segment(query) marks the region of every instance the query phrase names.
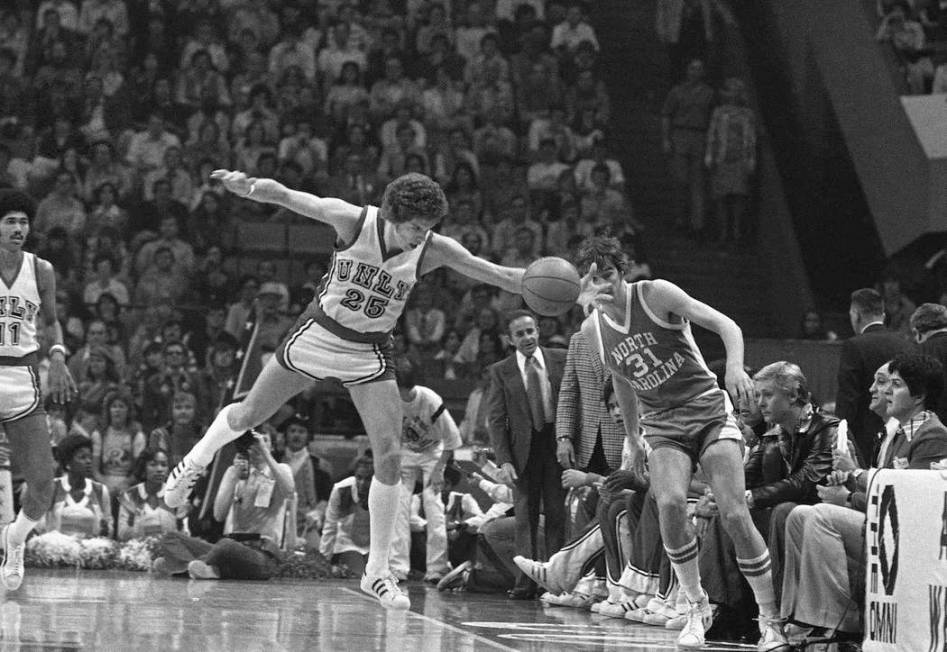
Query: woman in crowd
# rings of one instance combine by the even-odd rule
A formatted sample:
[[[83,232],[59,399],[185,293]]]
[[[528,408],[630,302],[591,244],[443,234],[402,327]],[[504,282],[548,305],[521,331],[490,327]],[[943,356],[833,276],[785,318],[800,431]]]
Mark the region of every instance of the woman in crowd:
[[[55,531],[81,538],[102,536],[110,537],[112,533],[111,500],[106,486],[92,479],[93,472],[92,441],[82,435],[71,434],[64,437],[57,447],[58,460],[65,473],[54,481],[54,493],[51,507],[37,531]]]
[[[325,102],[325,114],[329,116],[338,124],[346,124],[350,108],[361,101],[369,99],[369,94],[362,81],[362,72],[357,62],[353,61],[347,61],[342,65],[340,78],[328,91]]]
[[[93,478],[107,486],[111,495],[118,496],[130,486],[133,478],[132,473],[135,460],[145,448],[146,437],[133,417],[134,406],[130,396],[120,391],[114,391],[107,394],[102,404],[103,409],[99,428],[94,431],[91,436],[93,455]]]
[[[183,516],[164,505],[162,488],[169,469],[169,462],[167,454],[159,449],[147,448],[138,457],[135,463],[133,477],[139,482],[120,495],[118,499],[119,511],[117,533],[119,541],[159,536],[166,532],[180,531]]]
[[[90,350],[88,363],[84,378],[77,379],[78,383],[79,400],[89,407],[90,411],[97,412],[101,409],[106,396],[112,391],[117,389],[120,380],[110,353],[104,346],[96,346]]]

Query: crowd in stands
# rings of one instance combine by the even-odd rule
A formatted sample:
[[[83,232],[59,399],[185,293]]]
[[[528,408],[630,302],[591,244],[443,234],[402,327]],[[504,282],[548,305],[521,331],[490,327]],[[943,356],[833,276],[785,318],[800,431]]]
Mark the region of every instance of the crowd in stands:
[[[358,204],[377,203],[388,180],[411,170],[427,173],[443,184],[454,210],[440,228],[478,255],[521,267],[545,254],[567,254],[585,234],[608,231],[623,237],[630,251],[640,244],[642,224],[635,219],[609,135],[611,101],[601,77],[598,40],[581,4],[564,2],[294,2],[58,0],[4,7],[0,27],[0,184],[28,191],[39,203],[29,245],[57,269],[59,310],[89,436],[99,426],[105,394],[121,388],[144,435],[171,423],[170,405],[176,392],[190,393],[196,400],[195,426],[206,423],[219,401],[247,315],[257,312],[263,352],[272,352],[316,288],[327,259],[287,262],[256,259],[237,248],[239,223],[284,224],[305,219],[227,194],[208,173],[225,167]],[[474,299],[470,281],[436,273],[419,288],[403,324],[403,347],[432,375],[473,380],[499,353],[501,312],[519,306],[519,297],[492,294]],[[564,342],[573,325],[568,318],[544,322],[544,339]]]
[[[254,316],[262,355],[270,355],[316,290],[326,260],[307,260],[302,275],[270,259],[257,260],[236,248],[240,223],[283,225],[303,218],[229,195],[209,177],[214,168],[234,169],[361,205],[378,202],[387,182],[408,171],[428,173],[445,187],[452,211],[439,229],[481,257],[521,268],[544,254],[570,257],[586,235],[616,235],[631,258],[645,246],[609,132],[613,109],[601,75],[599,41],[582,5],[561,0],[416,0],[248,2],[234,0],[45,0],[5,6],[0,19],[0,186],[24,189],[39,202],[30,246],[57,271],[57,308],[79,393],[71,406],[46,405],[61,472],[33,559],[49,558],[50,533],[133,542],[162,536],[155,569],[203,578],[271,578],[294,548],[317,551],[338,568],[359,574],[368,548],[367,492],[374,463],[364,454],[333,474],[309,449],[319,397],[308,392],[280,413],[277,426],[241,443],[208,510],[236,538],[212,543],[198,502],[178,514],[163,506],[160,489],[168,471],[192,447],[234,384],[248,318]],[[442,381],[466,380],[471,388],[464,418],[405,466],[400,574],[416,570],[443,588],[512,592],[526,598],[523,567],[514,563],[517,498],[490,461],[478,458],[479,470],[449,464],[450,452],[463,444],[497,446],[489,415],[491,366],[508,356],[512,339],[505,316],[521,306],[520,298],[439,270],[418,285],[395,339],[395,352],[426,392]],[[613,614],[664,626],[680,617],[669,565],[656,538],[656,513],[647,507],[648,480],[622,470],[620,413],[603,393],[608,373],[571,369],[598,382],[570,399],[594,407],[599,422],[588,430],[589,409],[558,433],[576,441],[556,451],[566,499],[564,532],[577,536],[627,515],[631,540],[600,532],[606,563],[588,573],[587,558],[555,562],[571,569],[545,598],[552,605],[587,606],[604,597]],[[742,81],[727,79],[718,94],[704,79],[703,57],[713,69],[720,25],[732,19],[721,3],[661,1],[658,29],[684,82],[671,92],[662,110],[664,143],[679,190],[679,227],[704,234],[704,185],[709,175],[721,241],[745,237],[748,186],[756,163],[755,122]],[[892,430],[884,456],[837,447],[837,422],[809,398],[802,369],[780,362],[758,373],[759,406],[742,406],[747,440],[747,480],[756,523],[775,550],[812,516],[780,505],[834,502],[857,508],[857,499],[815,487],[823,481],[857,495],[860,469],[913,459]],[[874,413],[919,427],[933,424],[944,381],[936,362],[891,349],[883,380],[853,388]],[[947,66],[925,63],[925,40],[944,39],[945,9],[879,2],[880,36],[904,53],[912,91],[947,92]],[[731,586],[735,556],[715,518],[713,497],[695,483],[693,509],[705,542],[702,570],[732,638],[745,635],[746,586]],[[879,296],[863,295],[852,306],[872,327],[878,314],[908,347],[912,335],[928,355],[947,328],[947,309],[914,305],[891,280]],[[537,319],[541,346],[567,350],[567,359],[596,359],[577,335],[579,313]],[[814,628],[835,627],[803,614],[801,584],[782,586],[784,614]],[[895,374],[904,380],[910,398],[902,411],[888,413],[884,387]],[[785,578],[795,582],[814,541],[786,549]],[[941,427],[917,468],[947,457],[947,432]],[[812,310],[801,324],[806,339],[834,339]],[[399,380],[406,405],[417,397],[403,374]],[[783,402],[763,419],[753,410],[769,401]],[[328,408],[337,422],[350,413],[340,401]],[[628,280],[649,276],[645,266],[633,268]],[[556,553],[540,533],[539,552]],[[871,443],[877,429],[856,434]],[[428,483],[434,467],[444,482]]]
[[[878,0],[876,7],[878,22],[876,41],[889,45],[903,71],[908,94],[947,93],[947,8],[938,0]]]

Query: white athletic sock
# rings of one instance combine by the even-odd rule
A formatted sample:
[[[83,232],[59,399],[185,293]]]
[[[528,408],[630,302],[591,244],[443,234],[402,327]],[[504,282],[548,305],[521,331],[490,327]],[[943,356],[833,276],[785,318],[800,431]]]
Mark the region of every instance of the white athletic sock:
[[[15,546],[24,543],[26,538],[39,521],[32,520],[25,516],[24,512],[21,510],[14,521],[9,524],[8,529],[10,543]]]
[[[681,588],[687,598],[691,602],[699,602],[704,596],[700,581],[698,562],[698,542],[696,537],[689,542],[677,549],[671,549],[665,543],[665,549]]]
[[[379,481],[377,477],[373,477],[368,496],[368,505],[370,521],[370,549],[365,571],[366,575],[374,577],[389,574],[389,553],[399,506],[401,486],[400,482],[393,485],[386,485]]]
[[[754,593],[759,609],[760,615],[767,618],[775,618],[779,616],[776,604],[775,592],[772,579],[770,551],[764,549],[763,553],[756,558],[748,559],[737,558],[738,566]]]
[[[227,420],[227,414],[236,404],[232,403],[224,407],[218,414],[204,435],[184,458],[199,466],[204,467],[209,465],[217,451],[229,442],[238,438],[242,433],[231,429]]]

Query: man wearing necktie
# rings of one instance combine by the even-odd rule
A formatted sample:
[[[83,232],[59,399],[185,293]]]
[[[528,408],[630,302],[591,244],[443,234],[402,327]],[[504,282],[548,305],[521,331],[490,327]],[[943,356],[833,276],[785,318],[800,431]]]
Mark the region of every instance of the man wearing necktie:
[[[536,320],[530,312],[519,310],[510,315],[508,331],[516,352],[490,367],[491,382],[487,398],[489,431],[500,469],[498,480],[514,488],[515,501],[514,508],[516,521],[515,544],[520,554],[538,559],[537,538],[540,512],[545,515],[546,553],[553,554],[564,543],[565,509],[565,493],[560,480],[562,469],[556,458],[555,413],[565,360],[565,351],[539,347]],[[521,572],[509,597],[513,599],[529,599],[535,596],[536,586]]]

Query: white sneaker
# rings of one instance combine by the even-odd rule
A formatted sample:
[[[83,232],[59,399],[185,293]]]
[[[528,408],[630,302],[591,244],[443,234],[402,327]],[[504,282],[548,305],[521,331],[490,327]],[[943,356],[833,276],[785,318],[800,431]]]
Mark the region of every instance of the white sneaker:
[[[0,566],[0,581],[6,589],[11,591],[16,590],[21,586],[24,575],[24,555],[25,543],[16,546],[12,546],[9,541],[9,525],[4,528],[2,533],[3,553],[3,560]]]
[[[172,509],[176,509],[186,504],[192,490],[198,479],[204,471],[204,467],[195,464],[185,458],[172,469],[164,486],[165,493],[164,498],[166,504]]]
[[[572,595],[568,593],[557,594],[550,591],[546,591],[539,597],[540,601],[549,606],[564,607],[572,607]]]
[[[678,648],[687,649],[699,649],[705,645],[705,631],[712,625],[713,615],[706,593],[699,602],[690,602],[685,625],[678,636],[677,643]]]
[[[207,580],[220,579],[220,575],[216,568],[200,560],[192,560],[187,567],[188,573],[191,579]]]
[[[519,569],[536,583],[554,594],[559,594],[565,592],[565,590],[548,571],[546,564],[518,555],[513,558],[514,562]]]
[[[390,574],[386,576],[370,576],[363,574],[360,584],[360,587],[363,592],[376,598],[385,608],[402,610],[406,610],[410,608],[410,601],[408,597],[399,587],[396,580]]]
[[[655,596],[648,601],[644,608],[644,613],[641,614],[641,622],[646,624],[660,627],[664,627],[669,620],[679,615],[668,600],[663,600]],[[638,612],[628,612],[632,614]]]
[[[636,607],[632,601],[620,601],[622,602],[604,604],[599,610],[599,613],[603,616],[620,619],[624,619],[627,613],[635,609]]]
[[[672,618],[667,621],[664,626],[666,629],[673,630],[682,630],[685,626],[687,621],[688,615],[685,613]],[[710,606],[712,614],[710,624],[706,624],[705,630],[709,628],[716,616],[717,612],[717,605],[711,604]]]
[[[789,650],[790,646],[783,627],[783,621],[777,618],[766,618],[761,616],[758,620],[761,637],[757,645],[758,652],[773,652]]]
[[[592,605],[601,601],[597,596],[576,592],[571,592],[562,605],[565,606],[580,609],[589,609]]]

